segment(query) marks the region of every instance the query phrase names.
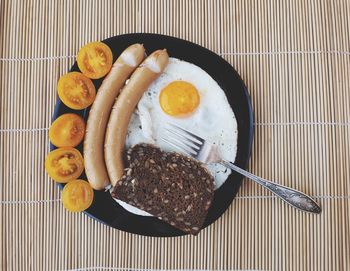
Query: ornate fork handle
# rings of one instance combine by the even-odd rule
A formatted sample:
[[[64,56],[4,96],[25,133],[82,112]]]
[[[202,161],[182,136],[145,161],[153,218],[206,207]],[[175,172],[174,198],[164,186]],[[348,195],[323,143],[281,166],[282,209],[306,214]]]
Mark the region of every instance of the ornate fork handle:
[[[315,201],[310,197],[303,193],[291,188],[274,183],[259,177],[244,170],[238,167],[229,161],[221,160],[220,163],[225,166],[231,169],[252,180],[261,185],[289,204],[301,210],[314,213],[320,213],[321,209]]]

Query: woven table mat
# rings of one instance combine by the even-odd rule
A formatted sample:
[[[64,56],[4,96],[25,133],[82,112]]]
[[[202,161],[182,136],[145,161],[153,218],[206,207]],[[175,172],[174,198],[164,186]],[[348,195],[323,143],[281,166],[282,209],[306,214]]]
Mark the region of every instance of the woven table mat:
[[[244,269],[265,270],[350,270],[350,147],[350,1],[326,1],[312,0],[282,1],[278,0],[226,1],[137,1],[86,1],[66,0],[62,1],[38,0],[32,1],[0,0],[0,89],[1,93],[0,160],[0,239],[0,270],[130,270],[171,269],[240,270]],[[107,227],[81,213],[71,214],[64,209],[60,201],[59,189],[44,172],[44,160],[48,150],[48,131],[56,98],[56,84],[59,77],[68,71],[79,48],[86,43],[120,34],[134,32],[160,33],[186,39],[204,46],[225,58],[241,75],[249,89],[255,113],[255,136],[249,170],[255,174],[295,188],[312,195],[322,206],[323,212],[319,215],[306,214],[289,207],[268,192],[246,179],[235,200],[222,217],[196,237],[152,238],[130,234]]]

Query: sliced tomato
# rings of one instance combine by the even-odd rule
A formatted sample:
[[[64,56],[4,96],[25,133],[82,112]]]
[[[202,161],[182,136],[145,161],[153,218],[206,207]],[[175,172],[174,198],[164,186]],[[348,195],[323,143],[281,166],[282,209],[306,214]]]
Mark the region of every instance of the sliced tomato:
[[[83,211],[88,208],[92,204],[94,196],[94,193],[92,188],[89,183],[83,180],[78,179],[69,182],[65,186],[62,193],[62,200],[64,207],[68,210],[72,212],[78,212]]]
[[[85,123],[83,119],[79,115],[71,113],[67,113],[69,114],[64,114],[57,118],[52,124],[49,130],[49,138],[53,145],[57,147],[75,147],[83,140],[85,132]]]
[[[45,163],[45,168],[49,176],[54,180],[61,183],[65,183],[78,178],[82,173],[84,169],[84,165],[83,158],[81,154],[77,149],[70,147],[65,147],[63,148],[59,148],[55,150],[50,152],[46,158]]]
[[[94,79],[98,79],[106,75],[110,70],[112,66],[113,59],[113,55],[111,49],[105,44],[101,42],[91,42],[82,47],[79,51],[77,56],[77,60],[78,66],[81,72],[88,77]]]
[[[90,79],[81,73],[77,72],[71,72],[64,75],[59,79],[58,84],[58,94],[63,103],[67,106],[73,109],[80,110],[85,108],[92,104],[95,98],[96,94],[96,90],[94,85]]]

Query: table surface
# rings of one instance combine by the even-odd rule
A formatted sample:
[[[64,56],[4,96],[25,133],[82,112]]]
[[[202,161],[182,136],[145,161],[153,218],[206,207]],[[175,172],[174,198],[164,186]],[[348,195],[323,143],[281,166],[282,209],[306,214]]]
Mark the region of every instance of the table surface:
[[[0,88],[1,94],[0,151],[0,233],[1,239],[0,270],[85,270],[216,269],[293,270],[350,270],[350,150],[349,146],[350,136],[350,2],[346,0],[323,1],[313,0],[282,1],[278,0],[226,1],[125,0],[87,1],[80,0],[40,1],[0,0]],[[253,173],[311,194],[321,204],[323,211],[320,215],[306,214],[291,208],[266,191],[246,179],[237,197],[223,216],[215,223],[195,237],[161,238],[142,237],[112,229],[93,220],[82,213],[70,214],[61,206],[59,189],[44,172],[44,160],[48,150],[48,131],[56,97],[56,84],[59,77],[69,69],[79,48],[86,43],[116,35],[135,32],[161,33],[189,40],[206,47],[225,58],[241,75],[249,89],[255,113],[255,136],[249,169]]]

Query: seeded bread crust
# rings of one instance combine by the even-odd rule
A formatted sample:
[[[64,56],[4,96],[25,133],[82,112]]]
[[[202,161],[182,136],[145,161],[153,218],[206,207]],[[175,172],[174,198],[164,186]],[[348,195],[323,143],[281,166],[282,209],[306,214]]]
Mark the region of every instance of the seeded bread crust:
[[[169,152],[163,152],[157,147],[147,144],[138,144],[128,150],[127,157],[128,165],[123,176],[118,182],[114,188],[112,196],[150,213],[173,226],[187,233],[197,234],[202,227],[213,198],[214,192],[214,180],[211,174],[197,161],[181,154]]]

